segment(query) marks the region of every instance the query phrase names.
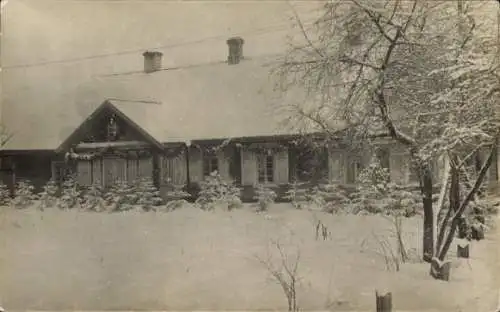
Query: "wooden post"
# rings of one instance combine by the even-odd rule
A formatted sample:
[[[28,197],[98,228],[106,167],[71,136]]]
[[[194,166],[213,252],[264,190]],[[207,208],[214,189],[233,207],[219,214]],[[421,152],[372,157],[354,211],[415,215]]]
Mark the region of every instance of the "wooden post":
[[[189,151],[191,144],[189,144],[189,143],[185,145],[185,152],[186,170],[186,183],[188,188],[189,188],[191,183],[190,172],[190,160],[189,162],[190,155]]]
[[[471,227],[471,238],[478,241],[484,239],[485,237],[484,231],[484,227],[479,223],[480,224],[476,224]]]
[[[392,292],[388,292],[384,295],[380,295],[377,290],[376,293],[376,311],[379,312],[392,312]]]
[[[440,260],[436,258],[432,258],[431,262],[431,266],[430,275],[436,279],[445,281],[449,281],[450,272],[451,268],[451,262],[449,261],[440,261]]]
[[[457,245],[457,257],[460,258],[469,258],[469,245],[467,245],[463,247],[459,245]]]
[[[16,189],[16,161],[14,157],[12,157],[12,185],[11,196],[15,197],[16,195],[15,191]]]

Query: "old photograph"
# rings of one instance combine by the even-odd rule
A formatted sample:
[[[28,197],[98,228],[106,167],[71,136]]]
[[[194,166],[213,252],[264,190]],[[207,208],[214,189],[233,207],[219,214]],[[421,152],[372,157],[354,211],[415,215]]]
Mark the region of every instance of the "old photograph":
[[[500,299],[500,147],[500,0],[1,0],[0,65],[0,311],[359,311],[400,312],[407,311],[500,312]]]

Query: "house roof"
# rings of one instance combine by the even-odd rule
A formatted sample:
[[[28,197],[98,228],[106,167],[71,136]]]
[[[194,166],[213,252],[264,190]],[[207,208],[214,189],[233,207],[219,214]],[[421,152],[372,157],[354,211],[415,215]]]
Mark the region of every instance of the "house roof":
[[[97,101],[106,99],[156,139],[161,142],[181,142],[190,140],[229,138],[289,134],[295,130],[282,126],[283,116],[277,113],[281,98],[273,91],[272,80],[268,77],[270,68],[268,64],[273,59],[263,58],[245,60],[235,65],[220,63],[192,68],[165,70],[149,74],[141,73],[103,78],[93,83],[94,93],[100,97]]]
[[[14,137],[3,149],[55,149],[89,116],[105,101],[108,101],[160,143],[169,143],[208,139],[218,139],[296,134],[306,131],[319,131],[313,127],[309,129],[299,128],[285,123],[286,116],[280,111],[286,102],[298,102],[307,100],[305,94],[297,92],[285,96],[275,91],[270,71],[275,64],[277,55],[243,59],[239,64],[229,65],[224,61],[193,67],[166,69],[151,73],[139,71],[109,76],[101,76],[80,85],[72,97],[81,111],[78,116],[67,115],[64,121],[66,130],[53,131],[53,136],[41,136],[34,127],[24,135]],[[58,107],[65,107],[63,103]]]
[[[299,103],[308,100],[304,92],[292,92],[285,95],[274,90],[274,81],[270,74],[271,69],[275,66],[279,55],[274,54],[244,58],[239,64],[230,65],[224,60],[190,67],[168,68],[152,73],[146,73],[142,70],[97,76],[81,84],[69,94],[67,90],[57,90],[52,92],[62,92],[60,96],[48,95],[45,101],[51,100],[52,107],[55,111],[40,109],[34,125],[27,127],[21,127],[4,147],[3,150],[44,149],[55,149],[75,131],[104,101],[108,101],[158,142],[169,143],[208,139],[218,139],[297,134],[305,131],[314,132],[320,130],[313,127],[296,127],[285,123],[287,115],[281,110],[288,103]],[[77,107],[78,115],[70,109],[73,103]]]

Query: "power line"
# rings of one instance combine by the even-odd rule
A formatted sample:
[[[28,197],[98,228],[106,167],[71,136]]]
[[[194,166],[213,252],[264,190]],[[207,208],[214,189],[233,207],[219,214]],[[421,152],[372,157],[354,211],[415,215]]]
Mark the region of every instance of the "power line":
[[[212,62],[200,63],[194,64],[190,64],[179,66],[160,68],[155,72],[162,71],[171,71],[183,69],[187,69],[203,67],[222,64],[226,64],[226,61],[214,61]],[[140,74],[145,72],[142,70],[136,70],[134,71],[125,72],[117,73],[107,74],[95,76],[96,77],[105,77],[120,76]],[[255,59],[283,55],[280,53],[273,53],[271,54],[265,54],[253,57],[244,57],[242,61],[243,62],[247,60],[253,60]]]
[[[117,52],[99,54],[83,57],[41,62],[28,64],[23,64],[6,66],[2,66],[2,70],[43,66],[54,64],[60,64],[77,62],[113,56],[120,55],[134,54],[142,52],[146,50],[156,50],[173,48],[197,44],[209,41],[228,38],[228,35],[218,35],[174,44],[169,44],[150,48],[142,49],[128,50]],[[292,27],[288,24],[280,24],[282,25],[277,25],[259,28],[235,34],[233,36],[253,34],[257,34],[263,32],[265,33],[270,30],[278,31]],[[310,20],[303,23],[308,26],[312,24]]]

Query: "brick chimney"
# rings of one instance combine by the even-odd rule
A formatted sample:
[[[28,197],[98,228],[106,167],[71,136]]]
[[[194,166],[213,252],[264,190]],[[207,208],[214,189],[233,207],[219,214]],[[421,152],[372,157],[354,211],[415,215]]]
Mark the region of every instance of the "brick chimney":
[[[243,58],[243,48],[244,40],[240,37],[232,37],[234,38],[230,38],[226,41],[227,43],[229,48],[228,63],[229,65],[238,64]]]
[[[161,69],[162,65],[162,55],[164,55],[160,52],[154,51],[147,51],[143,53],[144,59],[144,72],[149,73],[157,71]]]

